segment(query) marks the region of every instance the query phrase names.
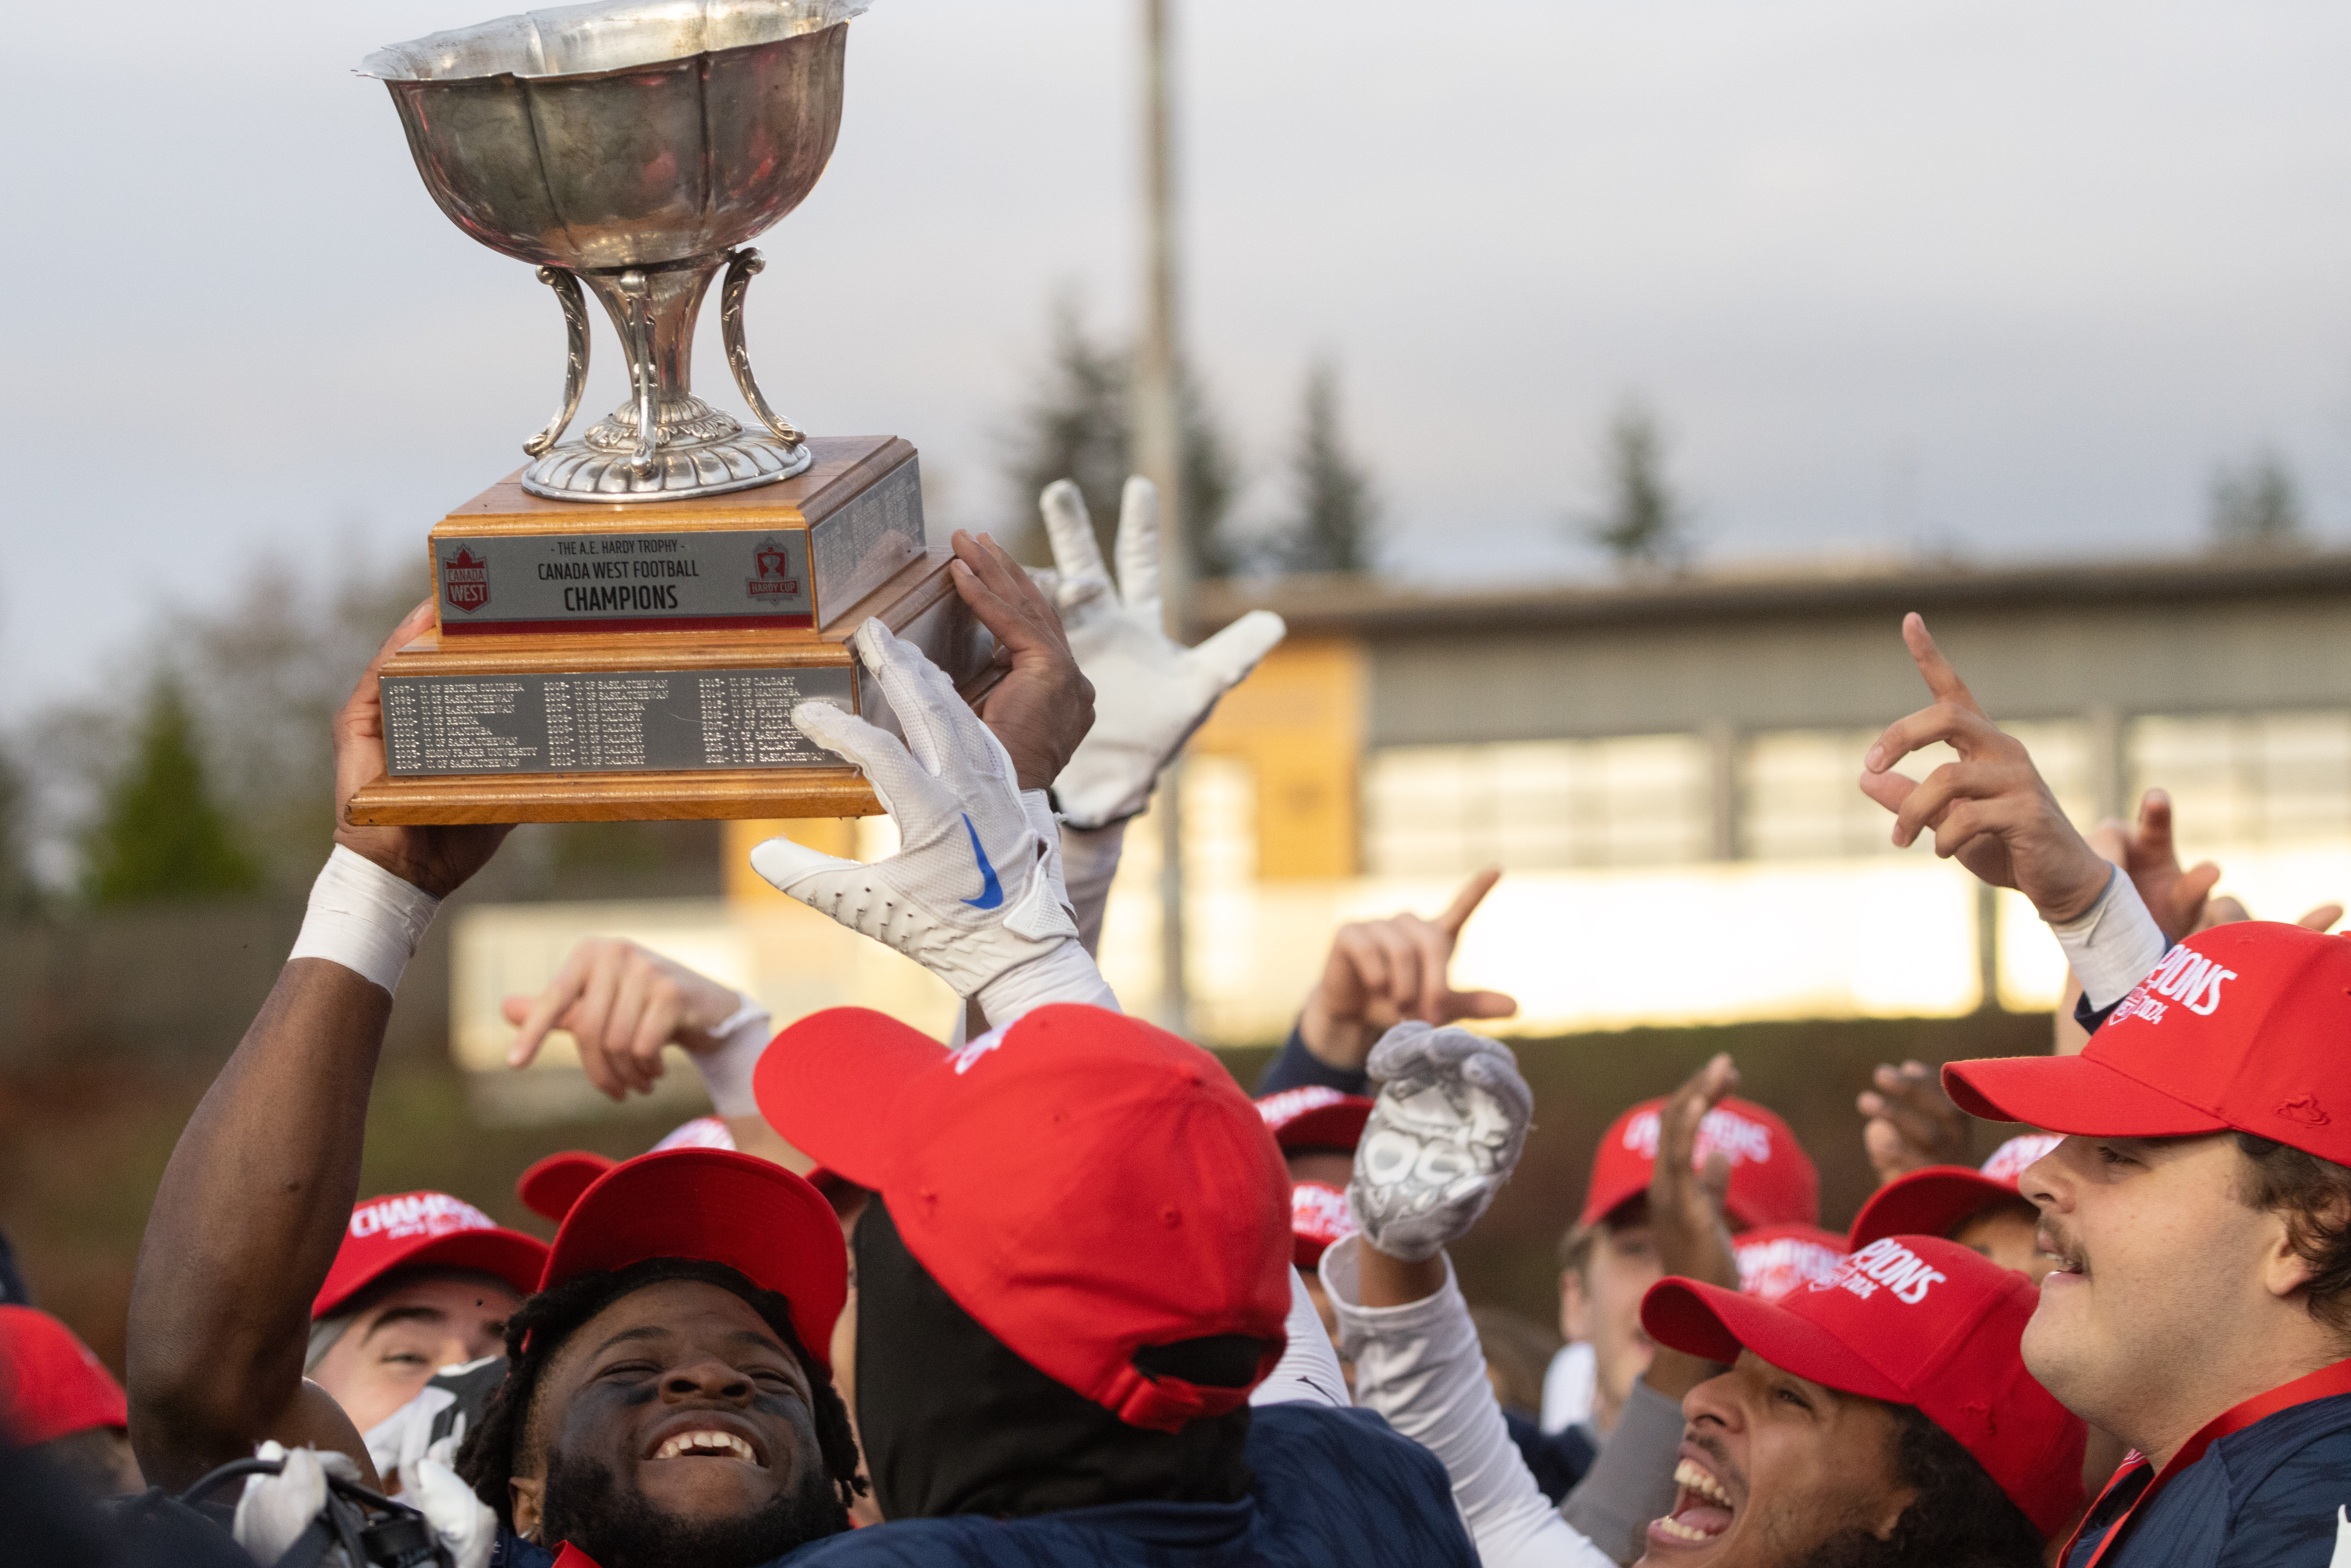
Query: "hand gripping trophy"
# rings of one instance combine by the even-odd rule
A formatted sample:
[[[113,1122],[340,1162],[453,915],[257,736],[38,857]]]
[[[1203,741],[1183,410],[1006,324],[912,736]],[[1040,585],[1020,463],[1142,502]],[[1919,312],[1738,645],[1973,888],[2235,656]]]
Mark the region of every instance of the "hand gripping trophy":
[[[384,676],[387,772],[352,802],[355,820],[391,822],[844,814],[878,809],[861,779],[789,723],[793,704],[818,695],[854,709],[865,687],[849,639],[875,616],[962,682],[984,680],[990,642],[954,595],[943,552],[925,549],[916,454],[896,436],[810,438],[770,408],[752,373],[744,327],[745,292],[764,264],[747,243],[800,204],[826,168],[839,131],[848,24],[864,0],[602,0],[510,16],[377,50],[360,68],[389,89],[425,186],[444,214],[474,239],[536,267],[560,304],[569,339],[562,402],[553,420],[523,444],[529,465],[452,512],[431,530],[438,620],[434,632],[393,657]],[[720,273],[721,335],[737,387],[758,423],[751,428],[694,394],[690,355],[700,307]],[[590,293],[608,314],[628,362],[629,399],[568,443],[590,360]]]

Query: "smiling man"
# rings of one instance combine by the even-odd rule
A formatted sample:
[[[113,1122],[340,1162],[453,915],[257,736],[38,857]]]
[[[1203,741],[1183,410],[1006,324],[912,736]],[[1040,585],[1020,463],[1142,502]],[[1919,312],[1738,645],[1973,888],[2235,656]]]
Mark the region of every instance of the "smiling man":
[[[1650,1525],[1646,1563],[1777,1568],[1781,1564],[2027,1568],[2040,1561],[2043,1538],[2064,1528],[2076,1505],[2084,1428],[2025,1370],[2017,1346],[2033,1306],[2030,1281],[1942,1239],[1908,1236],[1877,1240],[1844,1260],[1829,1277],[1775,1303],[1681,1278],[1664,1281],[1645,1299],[1643,1322],[1657,1343],[1731,1367],[1688,1394],[1674,1510]]]
[[[2336,1563],[2341,1504],[2351,1501],[2351,1084],[2341,1063],[2351,1017],[2351,942],[2283,925],[2244,922],[2192,936],[2125,997],[2080,1056],[1956,1062],[1946,1071],[1955,1100],[1977,1115],[2026,1120],[2072,1134],[2023,1173],[2020,1190],[2040,1208],[2039,1246],[2055,1258],[2023,1346],[2030,1365],[2069,1406],[2138,1450],[2093,1509],[2065,1561],[2070,1564]]]
[[[618,1164],[581,1194],[559,1229],[541,1290],[523,1303],[507,1327],[507,1377],[459,1456],[459,1472],[521,1542],[508,1545],[509,1563],[562,1563],[565,1568],[655,1568],[758,1563],[848,1527],[846,1506],[859,1490],[855,1441],[822,1352],[846,1294],[846,1251],[831,1207],[802,1180],[763,1160],[728,1151],[675,1148]]]
[[[2056,1257],[2022,1347],[2027,1364],[2069,1407],[2138,1451],[2095,1503],[2064,1559],[2069,1568],[2231,1564],[2328,1565],[2351,1561],[2351,1076],[2343,1044],[2351,1029],[2351,943],[2292,925],[2247,922],[2213,927],[2172,948],[2129,877],[2101,860],[2067,821],[2020,742],[1998,730],[1914,614],[1903,635],[1935,702],[1886,729],[1865,757],[1861,789],[1894,812],[1896,844],[1924,836],[1987,882],[2021,890],[2053,929],[2084,989],[2078,1019],[2094,1032],[2081,1055],[1950,1063],[1943,1081],[1961,1109],[2068,1135],[2021,1176],[2019,1192],[2039,1210],[2038,1247]],[[1901,757],[1940,739],[1960,758],[1914,782],[1893,768]]]

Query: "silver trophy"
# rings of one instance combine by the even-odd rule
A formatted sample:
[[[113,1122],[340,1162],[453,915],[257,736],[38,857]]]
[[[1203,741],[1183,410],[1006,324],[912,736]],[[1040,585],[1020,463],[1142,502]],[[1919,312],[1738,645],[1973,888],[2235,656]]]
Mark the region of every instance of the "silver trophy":
[[[536,266],[559,299],[569,331],[563,403],[545,429],[527,442],[523,488],[545,498],[586,501],[662,501],[747,489],[800,474],[813,460],[800,431],[769,408],[751,372],[744,330],[745,291],[764,263],[746,244],[800,204],[824,171],[839,132],[847,19],[865,9],[862,0],[609,0],[529,13],[389,47],[368,56],[360,71],[387,83],[425,186],[450,220],[485,246]],[[604,305],[627,353],[632,397],[578,441],[558,444],[576,413],[590,359],[590,333],[581,283]],[[752,432],[692,393],[693,331],[704,297],[720,270],[724,346],[738,390],[765,429]]]

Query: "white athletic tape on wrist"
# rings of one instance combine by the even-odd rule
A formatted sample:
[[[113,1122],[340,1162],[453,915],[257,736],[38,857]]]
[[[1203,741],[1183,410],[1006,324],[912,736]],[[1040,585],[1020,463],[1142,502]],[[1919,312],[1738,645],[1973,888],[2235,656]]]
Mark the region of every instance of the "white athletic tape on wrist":
[[[717,1114],[725,1119],[755,1113],[758,1111],[752,1085],[755,1068],[774,1035],[771,1015],[763,1005],[746,999],[737,1011],[710,1031],[719,1043],[712,1052],[691,1057]]]
[[[341,965],[392,993],[440,905],[440,899],[348,849],[338,844],[313,884],[304,922],[288,958],[319,958]]]

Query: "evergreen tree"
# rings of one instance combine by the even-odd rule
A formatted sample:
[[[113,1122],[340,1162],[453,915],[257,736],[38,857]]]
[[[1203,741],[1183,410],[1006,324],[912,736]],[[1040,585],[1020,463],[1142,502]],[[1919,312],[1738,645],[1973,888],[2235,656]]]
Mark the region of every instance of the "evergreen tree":
[[[1068,477],[1082,494],[1106,559],[1112,559],[1123,483],[1132,472],[1131,361],[1125,351],[1093,337],[1074,302],[1065,298],[1054,306],[1050,350],[1043,374],[1008,441],[1004,472],[1013,493],[1015,528],[1009,532],[1015,554],[1041,565],[1048,556],[1036,512],[1037,498],[1048,483]],[[1237,485],[1236,464],[1188,372],[1178,388],[1183,440],[1185,537],[1192,545],[1196,573],[1205,577],[1228,575],[1234,567],[1223,527]]]
[[[105,788],[98,818],[83,837],[86,892],[90,903],[104,905],[159,900],[191,900],[245,894],[259,885],[259,870],[236,842],[229,817],[212,797],[186,697],[175,679],[160,674],[151,687],[124,764]]]
[[[15,916],[31,910],[37,901],[37,886],[28,863],[28,791],[23,774],[9,757],[0,753],[0,915]]]
[[[1628,399],[1619,407],[1604,439],[1603,457],[1609,496],[1604,511],[1584,524],[1584,537],[1610,551],[1621,568],[1627,570],[1674,568],[1686,564],[1691,549],[1686,534],[1687,510],[1673,492],[1664,472],[1665,438],[1655,418],[1641,402]]]
[[[2262,450],[2240,465],[2224,465],[2217,469],[2210,483],[2208,522],[2213,546],[2223,550],[2273,550],[2296,549],[2304,544],[2305,517],[2299,487],[2290,469],[2275,452]]]
[[[1284,570],[1301,572],[1364,572],[1371,568],[1376,508],[1370,475],[1347,448],[1341,426],[1336,371],[1327,363],[1312,368],[1305,384],[1301,423],[1289,465],[1297,509],[1277,546],[1277,558]]]

